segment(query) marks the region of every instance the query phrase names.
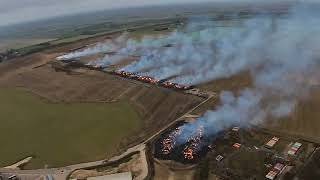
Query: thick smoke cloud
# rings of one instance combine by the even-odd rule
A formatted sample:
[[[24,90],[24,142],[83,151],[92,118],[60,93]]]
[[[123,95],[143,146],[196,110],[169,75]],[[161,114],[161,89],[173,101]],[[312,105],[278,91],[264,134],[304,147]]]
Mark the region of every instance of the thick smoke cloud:
[[[242,71],[249,71],[254,82],[252,88],[244,90],[237,96],[230,92],[223,92],[221,95],[221,105],[214,111],[210,111],[193,124],[188,124],[183,128],[194,128],[200,125],[206,127],[207,135],[212,135],[234,125],[244,126],[257,125],[262,123],[267,119],[276,119],[287,116],[293,111],[298,101],[308,96],[312,84],[309,83],[311,79],[319,82],[320,78],[317,72],[320,66],[320,18],[320,14],[312,9],[304,7],[299,7],[292,10],[291,14],[284,19],[278,20],[273,20],[265,17],[251,20],[247,22],[245,34],[235,32],[237,38],[222,42],[223,52],[227,54],[221,59],[217,60],[210,70],[203,72],[200,71],[190,78],[186,76],[181,77],[179,81],[194,79],[198,82],[198,77],[205,79],[214,79],[217,72],[223,72],[221,77],[227,77],[228,75]],[[184,142],[188,137],[187,133],[180,137]]]
[[[255,70],[262,65],[273,69],[273,66],[282,65],[291,70],[300,64],[305,65],[312,62],[313,59],[307,56],[313,55],[317,50],[318,37],[310,38],[310,34],[313,34],[319,30],[317,24],[319,21],[317,16],[306,17],[305,12],[293,12],[292,16],[285,19],[275,19],[271,17],[261,17],[249,20],[238,26],[227,29],[220,29],[209,23],[202,29],[198,30],[203,24],[192,24],[187,28],[187,32],[174,32],[168,37],[160,41],[175,45],[171,48],[157,48],[159,49],[150,48],[151,44],[143,41],[137,45],[127,44],[126,52],[131,53],[140,48],[144,54],[140,60],[133,63],[122,70],[133,72],[139,72],[146,68],[153,69],[145,74],[151,76],[161,79],[174,75],[179,76],[172,81],[183,84],[197,84],[221,78],[229,77],[242,71]],[[304,62],[300,60],[307,58]],[[308,18],[307,23],[304,18]]]
[[[320,67],[320,12],[316,9],[304,6],[294,7],[285,18],[265,15],[237,22],[230,27],[221,27],[221,22],[204,21],[195,23],[191,22],[186,28],[172,33],[168,36],[160,38],[147,38],[141,41],[128,40],[124,46],[118,49],[119,54],[129,54],[141,55],[140,59],[126,66],[122,70],[139,73],[160,79],[171,77],[171,81],[183,84],[190,84],[194,85],[232,76],[242,72],[249,72],[253,81],[252,87],[245,89],[237,94],[226,92],[221,93],[221,105],[214,111],[207,112],[194,123],[186,124],[184,128],[195,128],[203,125],[208,135],[212,135],[224,129],[234,125],[247,126],[260,123],[269,118],[275,119],[287,116],[291,113],[300,99],[308,96],[311,87],[310,80],[319,82],[319,77],[317,72]],[[189,134],[184,134],[181,141],[185,141]],[[108,62],[108,55],[102,62]],[[168,43],[171,47],[165,47]]]

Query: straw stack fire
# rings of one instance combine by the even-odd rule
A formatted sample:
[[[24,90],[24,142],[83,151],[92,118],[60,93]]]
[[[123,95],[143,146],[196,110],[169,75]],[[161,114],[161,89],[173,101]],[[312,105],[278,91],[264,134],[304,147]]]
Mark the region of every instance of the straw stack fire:
[[[188,138],[187,142],[180,142],[179,137],[180,139],[182,134],[187,134],[184,132],[189,132],[190,130],[184,128],[183,124],[180,124],[171,131],[166,133],[155,142],[155,157],[161,159],[168,159],[188,164],[189,163],[197,163],[200,159],[209,149],[209,139],[204,137],[204,127],[200,126],[194,129],[189,133],[187,133],[191,135]]]
[[[118,75],[122,77],[132,79],[146,83],[157,85],[167,88],[171,89],[182,90],[188,90],[192,88],[192,86],[184,85],[179,84],[167,81],[159,80],[152,77],[140,75],[136,73],[133,73],[124,71],[120,70],[122,71],[114,71],[114,74]]]

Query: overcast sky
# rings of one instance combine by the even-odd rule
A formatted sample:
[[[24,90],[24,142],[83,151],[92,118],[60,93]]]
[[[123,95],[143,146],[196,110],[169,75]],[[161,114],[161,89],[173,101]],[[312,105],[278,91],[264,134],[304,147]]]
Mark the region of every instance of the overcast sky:
[[[205,1],[211,1],[209,2],[218,1],[236,2],[249,1],[254,1],[252,0],[0,0],[0,26],[35,20],[48,18],[56,16],[60,16],[82,12],[87,12],[97,10],[117,8],[137,6],[154,5],[176,3],[196,2]],[[266,1],[264,0],[253,0],[256,1]]]
[[[0,0],[0,26],[28,21],[48,18],[56,16],[60,16],[82,12],[86,12],[98,10],[127,7],[134,6],[140,6],[158,4],[166,4],[174,2],[176,3],[191,2],[195,2],[191,0],[133,0]]]

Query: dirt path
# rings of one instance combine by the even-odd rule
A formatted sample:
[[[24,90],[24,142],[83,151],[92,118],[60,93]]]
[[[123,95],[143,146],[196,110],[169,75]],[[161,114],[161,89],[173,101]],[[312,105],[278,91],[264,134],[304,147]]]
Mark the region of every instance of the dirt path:
[[[32,160],[33,157],[30,156],[26,158],[17,162],[16,163],[9,166],[4,167],[4,168],[9,169],[20,169],[21,166],[28,163],[28,162]]]
[[[145,145],[147,143],[159,135],[164,131],[173,125],[177,122],[183,120],[184,118],[192,116],[190,113],[191,113],[199,107],[204,104],[212,98],[217,98],[217,94],[212,92],[209,92],[211,93],[207,93],[211,95],[205,100],[196,106],[180,117],[173,121],[169,124],[150,137],[146,140],[144,141]]]

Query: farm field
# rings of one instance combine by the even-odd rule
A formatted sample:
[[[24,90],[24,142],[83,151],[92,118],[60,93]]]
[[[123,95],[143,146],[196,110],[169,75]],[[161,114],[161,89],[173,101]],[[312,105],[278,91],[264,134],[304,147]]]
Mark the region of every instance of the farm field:
[[[35,156],[27,166],[26,168],[43,168],[45,164],[50,167],[54,167],[106,158],[112,153],[117,151],[117,147],[122,138],[130,134],[141,127],[140,117],[132,106],[128,102],[124,101],[113,103],[97,104],[99,103],[74,103],[70,104],[54,103],[50,103],[23,90],[19,89],[0,89],[0,96],[1,100],[0,104],[1,134],[0,138],[1,142],[5,142],[4,146],[8,148],[0,148],[1,159],[0,166],[4,166],[24,158],[30,155]]]

